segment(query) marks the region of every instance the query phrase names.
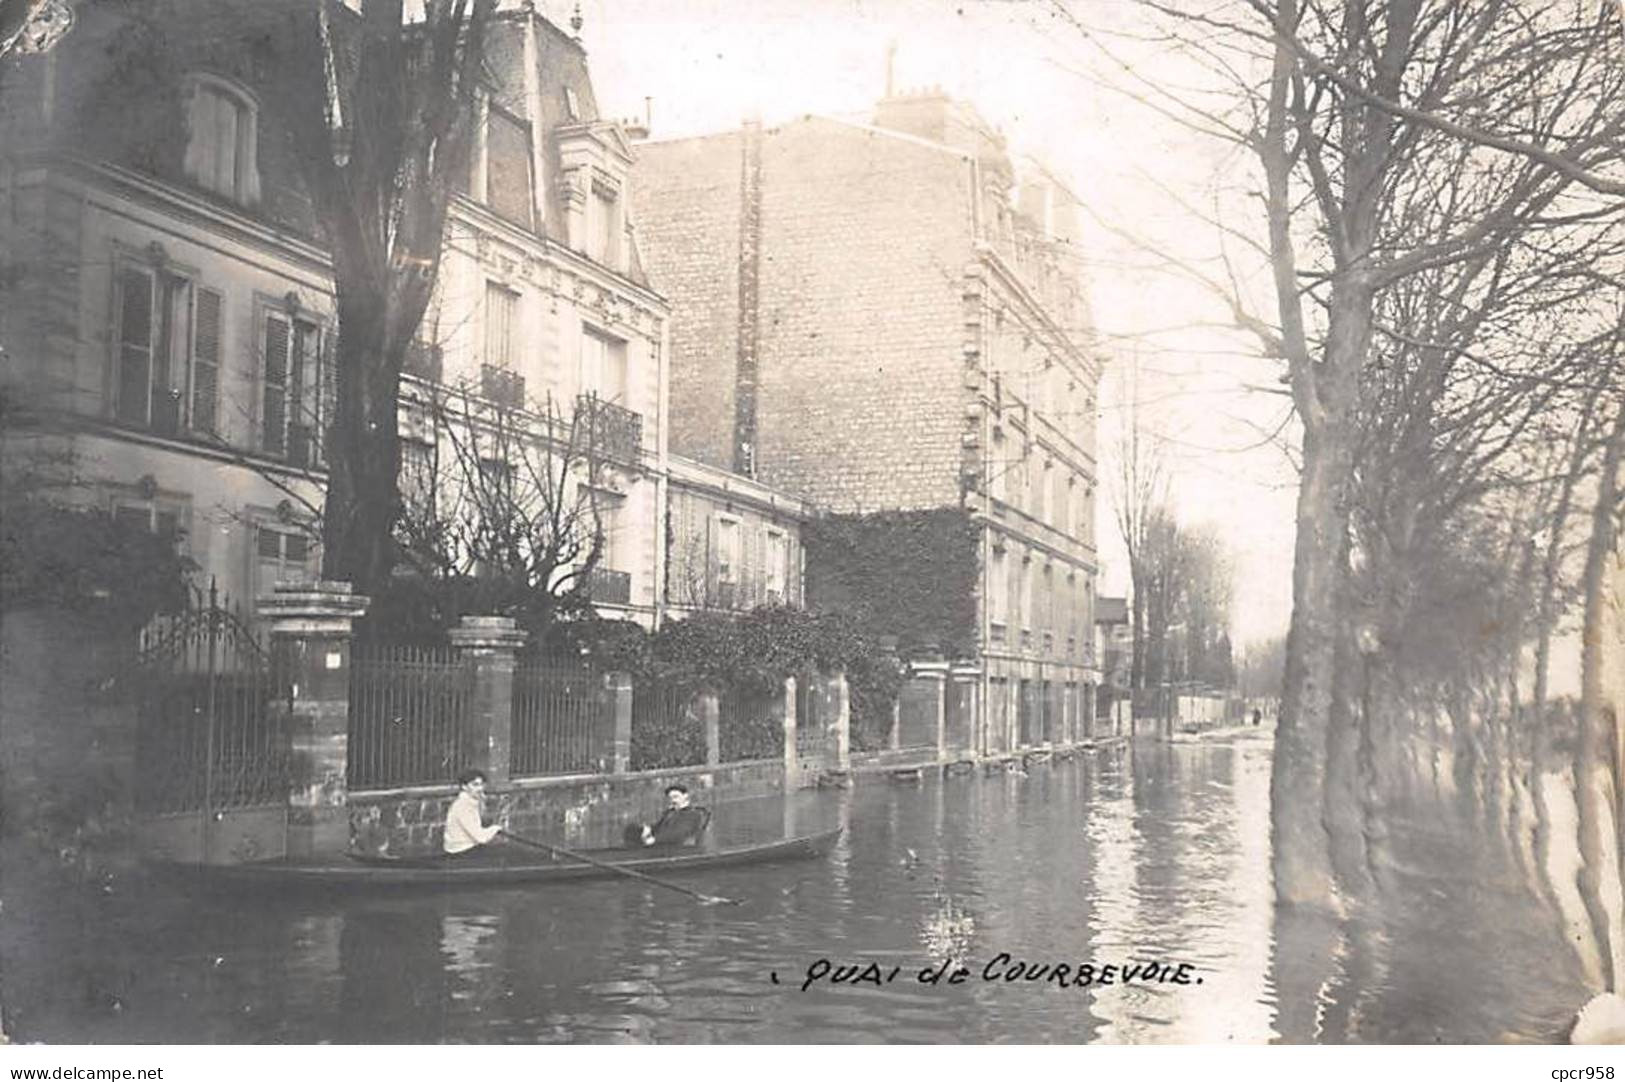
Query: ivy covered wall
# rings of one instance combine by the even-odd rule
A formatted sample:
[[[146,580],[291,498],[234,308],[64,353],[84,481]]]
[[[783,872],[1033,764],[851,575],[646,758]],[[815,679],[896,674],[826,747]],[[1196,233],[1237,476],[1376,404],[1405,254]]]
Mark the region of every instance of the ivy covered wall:
[[[895,637],[903,654],[934,646],[950,658],[974,655],[978,646],[976,593],[980,569],[979,529],[969,512],[956,507],[923,511],[889,511],[864,514],[831,515],[808,522],[803,528],[806,563],[805,592],[809,609],[842,612],[855,617],[868,635]]]

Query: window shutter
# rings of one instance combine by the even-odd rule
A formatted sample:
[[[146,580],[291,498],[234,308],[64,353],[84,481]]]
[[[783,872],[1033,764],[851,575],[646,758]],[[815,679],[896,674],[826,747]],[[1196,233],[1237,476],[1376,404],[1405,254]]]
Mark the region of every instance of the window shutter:
[[[121,273],[119,281],[120,315],[116,410],[119,420],[145,424],[148,416],[152,360],[153,288],[151,276],[143,270],[128,268]]]
[[[191,426],[194,431],[212,434],[216,432],[218,408],[218,380],[221,338],[222,295],[214,289],[199,288],[196,297],[196,318],[192,375]]]
[[[276,315],[268,315],[266,321],[264,367],[264,391],[262,413],[262,447],[266,452],[282,455],[286,450],[288,363],[289,359],[289,326],[286,320]]]

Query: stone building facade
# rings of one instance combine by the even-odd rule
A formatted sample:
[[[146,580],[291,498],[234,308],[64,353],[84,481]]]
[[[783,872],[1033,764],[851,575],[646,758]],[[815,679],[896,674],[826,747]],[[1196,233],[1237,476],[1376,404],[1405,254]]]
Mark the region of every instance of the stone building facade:
[[[809,504],[726,470],[674,455],[669,457],[667,606],[670,614],[678,617],[698,611],[743,611],[762,606],[803,607],[804,559],[802,525],[815,513]]]
[[[1091,337],[1081,284],[1074,202],[1062,186],[1035,164],[1015,165],[1000,138],[972,109],[933,92],[884,100],[869,126],[810,116],[778,126],[638,146],[633,201],[651,283],[671,299],[672,443],[674,451],[788,491],[835,513],[962,511],[978,525],[981,569],[973,579],[975,627],[949,630],[974,644],[953,670],[977,685],[967,750],[993,753],[1086,733],[1098,675],[1093,660],[1095,405],[1102,358]]]
[[[326,478],[321,436],[332,412],[335,313],[329,259],[295,169],[260,100],[254,58],[225,44],[243,38],[229,5],[195,4],[185,32],[145,25],[134,9],[89,13],[53,53],[8,66],[0,93],[0,240],[11,278],[0,291],[0,365],[7,396],[41,424],[5,434],[8,470],[29,459],[70,464],[63,498],[92,502],[166,533],[231,596],[250,602],[278,580],[314,577],[320,564],[315,523]],[[528,7],[500,14],[487,29],[486,79],[467,182],[451,207],[438,287],[403,383],[403,477],[410,486],[444,460],[446,437],[427,406],[450,395],[520,417],[546,443],[561,424],[591,423],[604,463],[586,482],[606,538],[592,591],[606,613],[653,625],[664,603],[666,306],[643,275],[628,212],[631,152],[618,125],[599,117],[582,46]]]

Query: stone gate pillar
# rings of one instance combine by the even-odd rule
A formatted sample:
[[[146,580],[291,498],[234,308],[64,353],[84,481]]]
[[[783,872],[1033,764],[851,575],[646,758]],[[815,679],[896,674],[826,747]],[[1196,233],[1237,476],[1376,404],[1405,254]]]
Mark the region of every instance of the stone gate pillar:
[[[473,685],[467,721],[464,731],[464,754],[467,765],[485,770],[490,786],[506,785],[511,776],[515,656],[527,638],[512,618],[496,616],[463,616],[459,627],[450,630],[448,636],[454,649],[473,668]]]
[[[625,774],[630,768],[633,702],[634,689],[631,673],[623,671],[611,671],[604,674],[602,696],[603,708],[601,769],[612,774]]]
[[[349,846],[346,774],[350,676],[350,651],[354,620],[363,615],[370,599],[352,593],[348,582],[278,583],[272,594],[258,598],[258,610],[270,630],[273,666],[281,681],[271,705],[272,718],[287,734],[291,779],[287,808],[287,856],[294,859],[342,854]]]
[[[704,735],[706,752],[705,764],[714,767],[721,763],[719,700],[717,693],[711,689],[703,692],[697,697],[696,704],[701,721]]]
[[[825,681],[826,702],[832,707],[825,712],[824,740],[826,764],[827,769],[844,773],[850,769],[850,687],[844,671],[838,671],[828,676]]]
[[[797,679],[792,676],[785,678],[782,691],[783,699],[782,715],[783,723],[783,739],[784,786],[787,792],[800,785],[800,766],[797,745],[798,726],[797,707]]]

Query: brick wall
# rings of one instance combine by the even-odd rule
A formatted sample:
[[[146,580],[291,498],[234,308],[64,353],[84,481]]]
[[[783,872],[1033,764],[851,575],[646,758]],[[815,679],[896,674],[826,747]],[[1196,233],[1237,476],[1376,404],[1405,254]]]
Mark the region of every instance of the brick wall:
[[[644,266],[653,287],[673,301],[670,329],[669,423],[671,451],[726,470],[732,468],[735,354],[737,338],[741,136],[735,133],[705,139],[640,145],[632,183],[632,207]]]
[[[958,463],[963,407],[960,276],[971,255],[971,171],[963,156],[910,139],[819,118],[806,118],[762,133],[758,311],[757,475],[763,482],[842,511],[940,506],[959,502]],[[734,134],[641,147],[634,186],[644,251],[653,286],[672,299],[672,449],[714,465],[731,465],[738,342],[742,136]]]
[[[759,475],[765,483],[781,486],[839,511],[931,507],[957,503],[959,446],[962,424],[961,273],[970,255],[970,168],[958,155],[865,129],[811,117],[767,133],[764,139],[760,337]]]

